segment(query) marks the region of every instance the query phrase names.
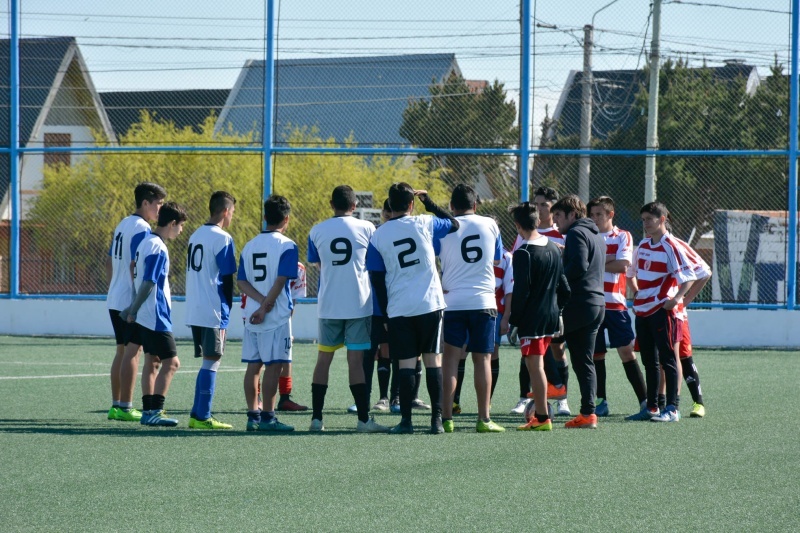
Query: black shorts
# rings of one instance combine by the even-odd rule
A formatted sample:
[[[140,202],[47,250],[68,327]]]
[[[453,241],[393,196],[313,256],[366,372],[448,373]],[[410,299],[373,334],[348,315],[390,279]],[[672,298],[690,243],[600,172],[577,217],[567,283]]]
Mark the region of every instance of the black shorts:
[[[116,310],[109,310],[109,313],[113,329],[116,342],[117,345],[124,345],[125,343],[126,332],[128,324],[120,318],[120,311]]]
[[[388,319],[384,316],[379,316],[373,315],[371,325],[371,341],[372,347],[376,348],[379,344],[384,344],[389,342],[388,333],[384,325],[387,324]]]
[[[174,338],[171,332],[166,332],[154,331],[139,325],[139,329],[142,341],[142,346],[145,354],[158,357],[162,360],[171,358],[177,356],[177,350]]]
[[[441,334],[443,311],[441,310],[410,317],[389,317],[388,322],[388,338],[391,357],[400,360],[415,358],[424,353],[441,353]]]
[[[213,328],[198,326],[191,326],[192,335],[194,347],[194,358],[207,357],[214,357],[219,358],[223,356],[224,348],[224,342],[221,328]]]
[[[140,346],[143,344],[142,326],[135,322],[131,323],[125,323],[124,342],[125,345],[132,344]]]

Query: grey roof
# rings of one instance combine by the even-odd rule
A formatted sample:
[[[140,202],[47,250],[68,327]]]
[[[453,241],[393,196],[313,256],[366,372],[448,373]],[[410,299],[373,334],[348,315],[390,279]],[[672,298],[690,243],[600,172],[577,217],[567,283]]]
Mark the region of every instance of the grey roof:
[[[281,135],[288,127],[317,126],[322,136],[326,138],[332,136],[339,142],[353,133],[357,142],[367,144],[398,145],[408,143],[399,134],[403,112],[410,99],[429,98],[428,86],[441,80],[453,72],[460,74],[454,54],[419,54],[413,55],[284,60],[276,62],[276,103],[275,112],[276,144],[281,144]],[[247,61],[217,125],[217,130],[227,128],[229,124],[240,134],[256,130],[260,139],[262,130],[264,61]]]
[[[213,111],[218,117],[230,93],[230,89],[200,89],[194,90],[103,92],[100,96],[115,133],[119,136],[124,135],[134,123],[139,123],[142,109],[152,113],[158,121],[171,122],[178,128],[190,127],[199,133],[199,126]]]

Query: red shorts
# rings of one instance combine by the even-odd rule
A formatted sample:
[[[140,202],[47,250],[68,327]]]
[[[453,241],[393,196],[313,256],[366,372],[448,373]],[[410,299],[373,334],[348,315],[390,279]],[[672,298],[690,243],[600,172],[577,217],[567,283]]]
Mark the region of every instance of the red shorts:
[[[539,338],[520,338],[520,348],[523,357],[532,356],[543,356],[546,352],[552,340],[552,337],[543,337]]]
[[[688,320],[681,320],[679,323],[679,342],[680,342],[678,354],[679,358],[687,358],[692,356],[692,348],[690,330]]]

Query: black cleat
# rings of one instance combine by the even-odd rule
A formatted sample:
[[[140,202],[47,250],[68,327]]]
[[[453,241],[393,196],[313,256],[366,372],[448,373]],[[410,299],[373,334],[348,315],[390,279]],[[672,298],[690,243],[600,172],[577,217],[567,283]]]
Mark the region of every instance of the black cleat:
[[[431,418],[431,423],[430,434],[440,434],[444,433],[444,429],[442,420],[441,416],[435,416]]]
[[[401,419],[400,423],[395,426],[389,430],[389,434],[413,434],[413,425],[410,419]]]

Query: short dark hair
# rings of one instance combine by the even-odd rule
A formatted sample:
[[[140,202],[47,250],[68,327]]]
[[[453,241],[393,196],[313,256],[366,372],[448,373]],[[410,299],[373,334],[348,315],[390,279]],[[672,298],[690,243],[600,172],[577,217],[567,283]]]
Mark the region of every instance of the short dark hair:
[[[512,216],[513,220],[521,226],[524,230],[531,231],[536,229],[539,223],[539,217],[537,208],[529,202],[523,202],[517,205],[509,207],[509,212]]]
[[[450,203],[451,203],[453,209],[461,211],[473,209],[478,200],[477,194],[471,186],[464,184],[458,184],[452,191]]]
[[[646,213],[660,218],[662,216],[666,217],[667,220],[670,220],[670,214],[668,210],[664,204],[659,202],[651,202],[642,206],[640,210],[640,214],[644,214]]]
[[[158,227],[164,227],[173,221],[181,223],[186,221],[188,217],[184,208],[175,202],[171,201],[163,204],[159,211],[157,223]]]
[[[403,213],[408,209],[408,205],[414,200],[414,190],[409,183],[402,182],[391,184],[388,193],[388,200],[392,211]]]
[[[389,204],[389,202],[388,198],[384,200],[383,207],[383,211],[391,212],[392,210]]]
[[[341,211],[349,211],[352,206],[356,205],[357,201],[356,195],[353,189],[348,185],[339,185],[333,189],[331,199],[334,209]]]
[[[541,196],[545,197],[547,201],[555,202],[559,200],[559,196],[556,190],[550,187],[543,186],[536,189],[533,194],[534,199],[537,196]]]
[[[607,196],[600,196],[589,201],[586,207],[587,215],[591,213],[592,208],[597,207],[602,207],[607,214],[609,214],[616,211],[615,206],[615,202],[611,197]]]
[[[225,191],[217,191],[211,194],[209,202],[209,207],[210,215],[213,216],[235,205],[237,200],[229,193]]]
[[[167,194],[166,190],[161,186],[157,184],[149,182],[142,182],[135,187],[134,194],[137,209],[140,208],[145,200],[151,202],[155,200],[160,200],[165,198]]]
[[[276,225],[282,222],[291,212],[291,205],[287,198],[279,195],[272,195],[264,202],[264,218],[268,225]]]
[[[576,213],[576,218],[584,218],[586,215],[586,206],[578,196],[574,194],[570,194],[558,200],[550,209],[550,212],[561,211],[566,216],[572,213]]]

